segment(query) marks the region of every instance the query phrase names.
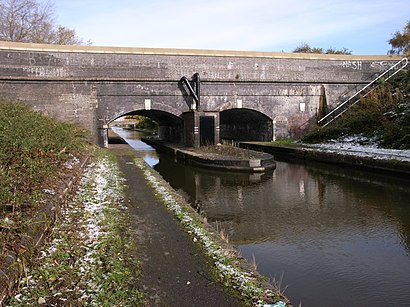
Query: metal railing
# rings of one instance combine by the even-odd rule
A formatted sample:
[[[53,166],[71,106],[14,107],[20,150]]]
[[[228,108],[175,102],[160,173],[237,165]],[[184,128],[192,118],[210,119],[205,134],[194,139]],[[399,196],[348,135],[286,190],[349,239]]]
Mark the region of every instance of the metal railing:
[[[327,114],[317,122],[320,126],[324,127],[331,123],[337,118],[343,114],[347,109],[355,104],[360,101],[360,97],[364,97],[372,91],[375,87],[381,79],[382,80],[386,81],[403,69],[408,65],[408,59],[409,58],[405,57],[394,65],[392,66],[384,72],[361,89],[357,91],[347,99],[340,104],[334,109]]]

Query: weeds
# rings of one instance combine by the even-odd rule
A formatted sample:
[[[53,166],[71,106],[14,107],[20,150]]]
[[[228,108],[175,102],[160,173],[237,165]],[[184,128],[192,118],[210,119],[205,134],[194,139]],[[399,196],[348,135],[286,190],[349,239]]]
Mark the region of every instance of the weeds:
[[[317,127],[303,138],[303,142],[312,143],[323,142],[332,139],[336,139],[354,135],[362,135],[368,138],[378,140],[382,147],[400,149],[410,149],[410,70],[399,74],[393,78],[388,82],[384,82],[366,96],[361,98],[359,102],[346,111],[337,121],[325,127]]]
[[[235,147],[231,146],[223,145],[210,145],[208,146],[202,146],[198,148],[190,148],[189,150],[199,154],[214,155],[226,159],[247,159],[260,158],[262,154],[260,153]]]
[[[274,146],[290,146],[295,144],[295,140],[292,138],[287,138],[283,139],[280,139],[269,143],[272,144]]]
[[[67,205],[63,211],[60,223],[53,231],[53,240],[43,249],[42,254],[35,269],[27,273],[26,277],[20,282],[21,291],[8,301],[9,306],[30,306],[39,304],[77,306],[140,306],[144,304],[144,296],[135,286],[136,279],[139,275],[139,264],[136,258],[135,245],[132,241],[134,234],[129,226],[129,215],[123,199],[123,180],[116,165],[107,156],[99,158],[97,162],[88,169],[81,183],[81,188],[75,200]]]
[[[88,144],[88,135],[85,130],[75,125],[59,122],[33,111],[25,105],[0,98],[0,238],[0,262],[5,263],[6,255],[10,252],[24,255],[19,260],[23,269],[31,259],[33,250],[21,250],[21,244],[37,244],[43,236],[42,231],[37,233],[37,230],[51,228],[55,211],[51,215],[43,214],[39,215],[39,212],[53,201],[51,196],[69,181],[80,161],[77,157],[81,156],[84,149]],[[1,275],[0,283],[9,277]]]
[[[77,126],[56,121],[31,110],[23,104],[0,99],[0,219],[11,213],[18,213],[29,208],[41,198],[45,180],[51,182],[56,178],[63,163],[70,159],[72,154],[77,152],[87,138],[86,132]]]

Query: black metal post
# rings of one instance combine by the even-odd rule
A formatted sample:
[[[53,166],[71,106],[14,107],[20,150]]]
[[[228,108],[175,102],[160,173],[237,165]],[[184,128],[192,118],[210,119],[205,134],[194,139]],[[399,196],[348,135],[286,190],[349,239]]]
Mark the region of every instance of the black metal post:
[[[196,108],[199,112],[200,108],[200,77],[199,73],[195,73],[193,77],[195,86],[195,91],[197,98],[197,104]]]
[[[193,77],[194,81],[193,79],[195,90],[195,92],[191,85],[188,79],[184,76],[181,79],[181,80],[187,87],[194,100],[196,103],[196,110],[199,110],[200,100],[200,84],[199,74],[197,73],[195,73]]]

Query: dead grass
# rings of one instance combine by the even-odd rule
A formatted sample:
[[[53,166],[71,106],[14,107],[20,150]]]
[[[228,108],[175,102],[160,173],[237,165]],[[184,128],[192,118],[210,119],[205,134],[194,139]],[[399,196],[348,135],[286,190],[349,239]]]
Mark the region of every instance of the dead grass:
[[[263,153],[258,152],[244,149],[231,146],[223,145],[212,145],[208,146],[202,146],[198,148],[191,148],[187,149],[198,154],[203,154],[224,157],[222,158],[237,159],[257,159],[262,157]]]

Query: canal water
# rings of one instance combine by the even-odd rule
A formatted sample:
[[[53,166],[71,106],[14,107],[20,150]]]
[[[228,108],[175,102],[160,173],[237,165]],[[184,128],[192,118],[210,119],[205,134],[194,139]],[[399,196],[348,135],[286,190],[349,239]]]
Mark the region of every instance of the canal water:
[[[324,164],[301,163],[278,161],[276,170],[267,173],[254,175],[212,171],[180,165],[161,155],[141,141],[141,133],[114,128],[128,143],[143,154],[145,160],[155,169],[200,212],[218,229],[223,229],[230,241],[246,259],[256,262],[258,271],[280,285],[295,306],[301,303],[303,307],[320,306],[410,306],[410,180],[341,168]]]

